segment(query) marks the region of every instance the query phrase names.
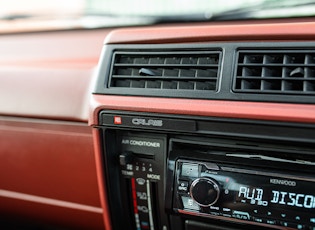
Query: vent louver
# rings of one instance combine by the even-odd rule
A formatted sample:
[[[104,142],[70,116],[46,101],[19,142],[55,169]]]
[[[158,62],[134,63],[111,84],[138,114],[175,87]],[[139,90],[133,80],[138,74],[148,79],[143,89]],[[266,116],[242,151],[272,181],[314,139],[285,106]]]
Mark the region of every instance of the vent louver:
[[[220,56],[221,52],[217,51],[207,52],[165,52],[161,53],[155,52],[140,52],[136,53],[120,52],[114,52],[114,62],[111,69],[111,76],[109,84],[109,88],[120,88],[158,90],[189,90],[190,92],[199,91],[216,91],[219,73]]]
[[[280,50],[276,51],[238,51],[238,60],[236,72],[236,78],[233,89],[235,92],[252,93],[264,93],[297,94],[304,95],[315,94],[315,51],[309,51],[305,50],[301,51],[293,50]]]

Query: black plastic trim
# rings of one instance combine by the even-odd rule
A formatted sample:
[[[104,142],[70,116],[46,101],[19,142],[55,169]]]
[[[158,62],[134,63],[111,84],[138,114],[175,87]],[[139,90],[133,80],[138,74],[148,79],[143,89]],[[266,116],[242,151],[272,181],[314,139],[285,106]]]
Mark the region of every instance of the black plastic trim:
[[[297,142],[312,145],[314,144],[314,135],[315,125],[306,123],[277,122],[273,121],[266,121],[243,119],[235,119],[212,117],[193,116],[164,114],[144,113],[135,112],[117,111],[105,110],[100,112],[99,117],[99,125],[102,126],[118,129],[130,129],[143,131],[145,130],[157,132],[166,132],[182,134],[188,133],[196,135],[213,135],[218,137],[222,136],[236,138],[264,139],[273,142],[279,141],[280,142],[286,141]],[[165,126],[139,125],[135,125],[130,122],[132,118],[148,120],[161,120]],[[115,124],[113,118],[120,115],[122,122],[121,124]],[[190,128],[183,128],[182,126],[189,124]]]
[[[265,173],[267,169],[293,173],[297,172],[301,175],[312,174],[315,166],[305,162],[314,162],[314,135],[315,125],[307,123],[297,123],[253,120],[245,119],[234,119],[211,117],[151,113],[141,113],[124,111],[102,110],[99,115],[98,129],[101,133],[100,137],[105,165],[109,202],[112,214],[112,221],[115,222],[114,229],[130,229],[133,222],[132,216],[126,217],[126,221],[121,222],[121,218],[124,214],[125,206],[128,202],[122,198],[126,193],[126,188],[118,186],[119,167],[117,155],[125,148],[121,148],[122,139],[118,138],[127,135],[154,138],[163,138],[165,144],[163,147],[165,155],[159,161],[160,169],[167,169],[164,182],[165,193],[160,190],[154,198],[163,201],[164,208],[158,206],[155,213],[159,222],[160,214],[169,214],[170,225],[177,229],[184,228],[183,221],[198,218],[190,215],[176,213],[172,208],[174,197],[173,189],[175,160],[180,159],[207,162],[228,162],[239,167],[248,166],[252,169],[261,168]],[[219,219],[211,220],[199,218],[202,224],[207,222],[217,224],[219,220],[222,226],[227,226],[228,222]],[[287,160],[296,161],[296,163],[280,162],[276,160],[268,160],[268,157]],[[141,124],[131,122],[132,118],[141,119]],[[187,129],[179,127],[188,123],[193,125]],[[242,158],[237,154],[252,155],[254,157]],[[141,147],[142,151],[134,151],[140,153],[147,152],[146,148]],[[242,227],[251,229],[254,225],[245,225]],[[121,122],[115,122],[115,117],[119,117]],[[257,155],[266,156],[258,160]],[[156,160],[145,156],[145,160]],[[155,155],[163,155],[161,151]],[[165,126],[158,121],[165,122]],[[232,226],[236,223],[231,222]]]
[[[175,52],[171,51],[167,52],[122,52],[114,51],[113,56],[108,85],[104,87],[113,88],[118,88],[122,90],[130,88],[149,90],[163,90],[164,92],[181,90],[188,91],[217,91],[218,85],[218,80],[220,72],[221,60],[221,50],[208,50],[210,51],[188,52]]]
[[[289,50],[293,52],[300,52],[305,53],[305,51],[315,50],[315,42],[248,42],[244,43],[215,43],[181,44],[136,45],[105,45],[102,52],[98,73],[97,83],[93,93],[98,94],[133,96],[158,97],[175,98],[205,99],[220,100],[247,101],[270,102],[300,103],[301,104],[315,104],[314,94],[296,94],[295,92],[286,94],[270,91],[264,94],[250,91],[245,92],[233,91],[235,84],[235,79],[237,71],[237,53],[245,50],[251,52],[262,52],[268,50],[278,52]],[[222,60],[217,83],[217,90],[210,91],[206,90],[186,90],[182,89],[178,90],[166,89],[121,88],[109,87],[109,77],[111,73],[111,67],[113,63],[113,52],[126,52],[135,53],[139,52],[148,53],[156,52],[159,53],[163,52],[168,53],[196,53],[221,51],[221,56]]]
[[[283,50],[267,49],[265,50],[256,51],[248,50],[241,50],[237,52],[237,65],[234,78],[233,91],[237,93],[239,92],[261,94],[280,94],[284,95],[288,94],[303,95],[315,95],[315,51],[310,49],[300,50]]]

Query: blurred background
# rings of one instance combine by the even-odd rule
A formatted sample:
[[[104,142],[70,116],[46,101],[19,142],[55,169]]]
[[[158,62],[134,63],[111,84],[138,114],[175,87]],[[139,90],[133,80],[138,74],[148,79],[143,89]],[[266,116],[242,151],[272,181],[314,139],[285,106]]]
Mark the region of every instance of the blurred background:
[[[272,18],[302,17],[315,15],[315,0],[56,0],[52,1],[44,0],[2,0],[0,3],[0,34],[7,33],[55,30],[82,29],[90,29],[108,27],[112,27],[146,25],[175,22],[212,21],[253,19]]]
[[[178,17],[196,20],[200,18],[209,18],[215,13],[241,7],[241,6],[254,5],[263,1],[261,0],[227,0],[223,1],[217,0],[65,0],[56,0],[52,1],[42,0],[2,0],[0,3],[0,33],[7,33],[62,29],[83,28],[115,27],[117,26],[142,25],[154,23],[157,18],[167,17],[172,20]]]

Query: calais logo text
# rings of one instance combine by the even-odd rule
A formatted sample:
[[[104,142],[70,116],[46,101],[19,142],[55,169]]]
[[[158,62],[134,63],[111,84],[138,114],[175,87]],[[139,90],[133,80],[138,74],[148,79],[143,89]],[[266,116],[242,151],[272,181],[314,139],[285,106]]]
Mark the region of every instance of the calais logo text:
[[[163,122],[162,120],[154,119],[137,118],[133,118],[132,120],[132,124],[136,125],[149,126],[161,127],[163,126]]]

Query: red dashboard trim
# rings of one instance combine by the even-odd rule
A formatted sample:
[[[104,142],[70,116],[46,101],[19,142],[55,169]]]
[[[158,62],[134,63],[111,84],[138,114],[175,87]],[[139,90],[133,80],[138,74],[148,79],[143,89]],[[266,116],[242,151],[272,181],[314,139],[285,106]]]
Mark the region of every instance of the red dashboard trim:
[[[79,121],[87,121],[89,104],[90,88],[95,69],[97,65],[104,39],[111,29],[105,29],[101,30],[95,30],[52,32],[48,32],[21,34],[1,35],[0,44],[0,84],[1,88],[0,93],[0,115],[39,118],[44,118],[60,120]]]
[[[100,194],[100,200],[101,206],[103,210],[103,217],[105,228],[106,229],[110,230],[111,228],[111,223],[109,206],[107,198],[108,198],[107,194],[106,185],[106,180],[104,174],[105,168],[104,170],[103,159],[103,155],[101,147],[101,142],[100,137],[99,130],[95,129],[93,129],[93,137],[95,149],[94,151],[95,155],[95,161],[97,173],[97,178]]]
[[[91,104],[92,108],[90,116],[90,124],[95,126],[98,122],[98,114],[101,109],[114,110],[120,110],[155,113],[177,114],[203,116],[233,118],[274,121],[289,122],[294,122],[315,123],[315,105],[291,104],[272,103],[252,102],[225,101],[211,100],[202,100],[159,98],[142,97],[120,96],[98,95],[93,95]]]
[[[95,67],[98,61],[98,57],[89,57],[91,58],[85,57],[87,58],[77,58],[65,59],[59,58],[61,59],[40,60],[19,60],[1,61],[0,59],[0,66],[6,66],[6,68],[11,67],[27,68],[36,67],[40,67],[39,69],[47,68],[49,69],[54,68],[65,69],[81,69],[85,70],[87,69],[91,69]]]
[[[22,193],[37,196],[94,206],[100,206],[96,173],[92,133],[91,128],[84,123],[70,122],[56,122],[47,120],[25,119],[0,117],[0,140],[1,138],[0,153],[1,164],[0,171],[0,189]]]
[[[315,21],[303,21],[299,20],[295,21],[291,20],[291,23],[275,21],[256,21],[252,21],[252,23],[244,22],[235,22],[231,23],[227,22],[223,23],[215,23],[206,25],[188,26],[184,26],[140,28],[135,28],[116,30],[110,33],[107,37],[105,41],[106,44],[146,44],[169,43],[207,42],[216,41],[251,41],[290,40],[314,40],[315,36],[315,31],[311,28],[315,27]]]
[[[0,189],[0,196],[3,200],[3,198],[8,198],[26,201],[42,204],[47,205],[58,206],[58,207],[74,209],[84,211],[96,213],[103,213],[103,209],[99,207],[92,206],[83,204],[70,202],[61,200],[53,199],[45,197],[30,195],[28,194],[11,191],[5,190]]]
[[[17,199],[4,197],[0,197],[1,207],[0,212],[1,220],[6,219],[4,220],[12,221],[18,225],[19,225],[19,228],[15,228],[15,226],[11,226],[3,229],[46,229],[48,226],[48,229],[92,229],[98,230],[105,229],[103,221],[102,214],[97,212],[91,212],[84,210],[80,209],[68,208],[63,207],[54,205],[49,205],[37,202],[29,202],[31,201]],[[38,225],[42,225],[46,228],[36,228],[37,223]],[[35,225],[31,228],[27,228],[28,224]]]

